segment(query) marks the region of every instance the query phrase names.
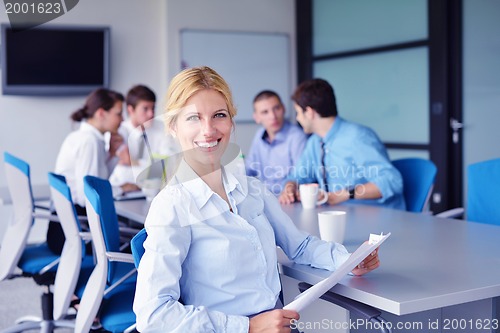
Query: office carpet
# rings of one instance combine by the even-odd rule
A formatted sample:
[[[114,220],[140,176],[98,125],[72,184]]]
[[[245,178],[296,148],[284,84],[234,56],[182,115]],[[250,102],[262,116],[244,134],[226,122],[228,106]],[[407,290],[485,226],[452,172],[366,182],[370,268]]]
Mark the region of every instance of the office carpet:
[[[40,302],[42,293],[44,292],[44,288],[39,286],[30,278],[17,278],[12,280],[0,281],[0,331],[15,324],[15,320],[20,317],[29,315],[33,316],[41,316],[41,306]],[[69,333],[74,330],[69,329],[57,329],[57,333]],[[28,331],[32,333],[36,331]]]

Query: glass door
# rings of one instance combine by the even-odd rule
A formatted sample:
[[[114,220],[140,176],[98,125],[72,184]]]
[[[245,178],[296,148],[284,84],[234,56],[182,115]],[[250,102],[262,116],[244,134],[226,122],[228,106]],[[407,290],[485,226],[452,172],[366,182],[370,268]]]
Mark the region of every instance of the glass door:
[[[439,170],[434,192],[432,209],[436,212],[460,205],[461,196],[454,197],[457,188],[450,188],[452,183],[461,190],[461,181],[457,184],[453,178],[456,172],[462,173],[460,163],[450,163],[455,159],[449,121],[453,111],[450,107],[453,90],[449,83],[452,62],[446,58],[450,51],[450,7],[447,0],[430,1],[424,0],[315,0],[307,1],[297,0],[299,80],[315,77],[320,77],[329,81],[335,89],[340,117],[368,126],[375,130],[388,149],[391,160],[406,157],[419,157],[433,160]],[[450,172],[450,165],[457,169]]]

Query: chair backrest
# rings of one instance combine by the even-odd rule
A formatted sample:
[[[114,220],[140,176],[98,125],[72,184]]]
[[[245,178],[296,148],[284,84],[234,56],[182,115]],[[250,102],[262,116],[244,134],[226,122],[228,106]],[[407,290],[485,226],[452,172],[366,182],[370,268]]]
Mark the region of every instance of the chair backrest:
[[[67,312],[80,274],[81,264],[85,254],[85,244],[80,235],[81,228],[72,198],[70,189],[64,177],[50,172],[48,176],[52,200],[64,232],[65,238],[64,246],[62,251],[54,285],[54,319],[61,319]]]
[[[145,251],[143,244],[147,237],[147,234],[146,229],[143,228],[133,237],[130,243],[135,265],[137,269],[139,266],[140,261]]]
[[[4,165],[7,183],[11,197],[14,214],[13,218],[9,223],[1,243],[0,254],[0,281],[5,279],[12,275],[21,256],[26,245],[30,229],[34,221],[33,217],[34,205],[31,186],[30,175],[30,167],[28,163],[6,152],[4,154]]]
[[[103,220],[103,214],[106,214],[103,208],[101,195],[101,191],[105,192],[105,185],[98,177],[86,176],[84,179],[84,190],[86,197],[86,207],[88,222],[92,236],[93,248],[96,259],[96,265],[90,277],[89,277],[85,291],[81,300],[76,319],[74,332],[88,332],[92,326],[92,322],[97,314],[104,296],[104,292],[109,280],[109,267],[106,253],[107,247],[104,230],[105,224]],[[116,221],[117,233],[118,235],[118,226]]]
[[[120,234],[117,215],[115,208],[111,185],[108,180],[92,176],[84,176],[84,191],[86,196],[87,202],[86,206],[88,215],[90,207],[93,214],[97,219],[98,224],[94,227],[96,234],[100,234],[97,239],[94,239],[94,231],[90,222],[90,215],[89,218],[89,225],[91,229],[94,247],[102,247],[102,252],[120,252]],[[110,265],[108,273],[108,283],[113,280],[116,273],[114,265]]]
[[[493,159],[469,165],[467,171],[468,171],[467,180],[467,199],[466,212],[467,220],[484,223],[500,225],[500,195],[497,188],[500,184],[500,159]]]
[[[135,322],[135,316],[132,310],[133,296],[135,292],[135,279],[127,287],[112,289],[114,285],[126,280],[135,273],[130,255],[125,268],[120,269],[120,264],[124,264],[116,256],[121,255],[125,256],[128,254],[120,253],[120,244],[118,223],[111,188],[109,181],[94,176],[84,176],[84,190],[86,198],[86,204],[87,216],[92,237],[97,263],[89,279],[80,303],[75,325],[74,333],[88,332],[99,309],[102,326],[107,329],[111,326],[115,327],[110,331],[115,331],[116,327],[130,326]],[[108,256],[115,256],[117,262]],[[106,302],[102,303],[104,297],[106,297]]]
[[[406,210],[412,212],[422,212],[427,209],[437,172],[437,168],[433,162],[429,160],[418,158],[405,158],[392,161],[392,163],[401,174],[403,179],[403,193],[406,205]]]

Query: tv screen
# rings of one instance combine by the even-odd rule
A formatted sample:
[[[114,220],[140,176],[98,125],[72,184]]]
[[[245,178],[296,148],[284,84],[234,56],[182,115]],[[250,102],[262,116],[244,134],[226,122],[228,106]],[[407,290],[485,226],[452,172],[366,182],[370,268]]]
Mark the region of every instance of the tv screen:
[[[3,23],[1,27],[1,48],[2,91],[4,95],[46,95],[50,96],[73,95],[86,95],[97,87],[109,87],[109,54],[110,32],[109,27],[81,27],[48,25],[26,30],[16,30]]]

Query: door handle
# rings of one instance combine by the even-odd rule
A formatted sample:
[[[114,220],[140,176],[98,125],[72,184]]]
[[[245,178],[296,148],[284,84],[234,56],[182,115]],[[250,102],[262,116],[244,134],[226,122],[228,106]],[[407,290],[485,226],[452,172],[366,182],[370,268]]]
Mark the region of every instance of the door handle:
[[[463,123],[458,120],[454,118],[451,118],[450,121],[450,126],[452,130],[452,140],[454,144],[458,144],[459,140],[459,130],[460,130],[464,127]]]

